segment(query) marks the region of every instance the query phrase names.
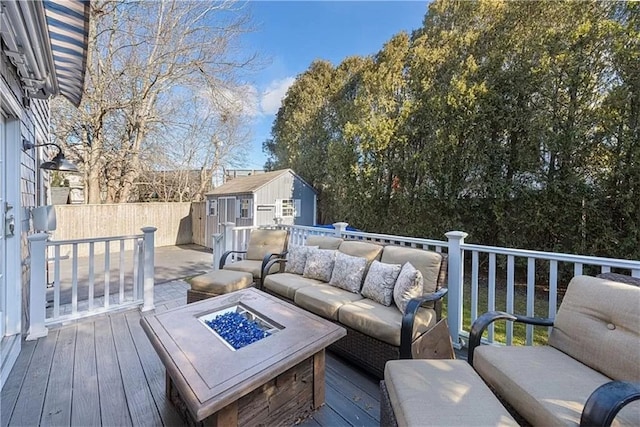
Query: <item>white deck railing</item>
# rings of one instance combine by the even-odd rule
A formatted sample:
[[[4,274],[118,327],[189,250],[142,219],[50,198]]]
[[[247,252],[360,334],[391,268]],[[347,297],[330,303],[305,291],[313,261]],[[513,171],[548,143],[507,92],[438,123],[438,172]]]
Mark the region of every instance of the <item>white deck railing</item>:
[[[49,235],[42,233],[29,236],[30,252],[30,300],[28,341],[46,335],[48,326],[101,313],[142,305],[142,311],[153,309],[154,261],[154,227],[144,227],[143,234],[102,238],[54,241],[48,240]],[[80,258],[78,254],[83,248],[90,255],[79,264]]]
[[[525,312],[517,312],[523,315],[554,318],[561,298],[558,293],[560,276],[559,263],[569,264],[573,276],[583,274],[586,265],[591,267],[592,272],[609,272],[613,268],[635,277],[640,277],[640,261],[586,256],[468,244],[464,242],[467,233],[456,231],[446,233],[447,241],[352,231],[346,231],[347,223],[335,223],[333,229],[305,226],[281,225],[277,226],[290,232],[289,245],[303,245],[309,235],[329,235],[343,238],[426,249],[448,254],[448,276],[447,315],[452,341],[459,348],[461,338],[467,338],[470,324],[482,313],[497,309],[513,313],[520,298],[524,298]],[[230,237],[221,239],[229,243],[228,249],[246,250],[250,229],[259,227],[235,227],[229,223],[226,232]],[[507,324],[504,344],[511,345],[514,337],[513,324]],[[533,345],[533,326],[526,326],[526,345]],[[494,327],[488,329],[488,342],[496,342]],[[543,286],[546,297],[536,297],[536,290]],[[536,306],[536,302],[544,301],[543,307]],[[497,304],[497,300],[505,300],[504,304]],[[515,290],[523,287],[524,293]],[[486,300],[479,297],[486,294]]]

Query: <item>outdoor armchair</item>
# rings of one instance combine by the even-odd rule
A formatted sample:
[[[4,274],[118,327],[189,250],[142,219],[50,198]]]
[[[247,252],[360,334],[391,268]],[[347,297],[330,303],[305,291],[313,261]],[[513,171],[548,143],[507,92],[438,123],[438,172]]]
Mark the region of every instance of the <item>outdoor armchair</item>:
[[[620,425],[639,425],[640,419],[640,395],[640,288],[629,284],[587,276],[576,276],[570,282],[555,319],[533,318],[496,311],[483,314],[472,325],[469,341],[468,361],[493,390],[532,425],[558,425],[607,426],[615,419]],[[547,346],[503,346],[481,345],[481,336],[488,326],[496,320],[504,320],[552,328]]]
[[[250,234],[249,240],[246,251],[226,251],[221,257],[219,267],[221,269],[238,271],[251,273],[257,286],[261,286],[262,271],[268,262],[273,258],[282,257],[287,248],[289,234],[287,230],[269,229],[253,229]],[[226,263],[230,254],[244,254],[244,259],[240,261]]]

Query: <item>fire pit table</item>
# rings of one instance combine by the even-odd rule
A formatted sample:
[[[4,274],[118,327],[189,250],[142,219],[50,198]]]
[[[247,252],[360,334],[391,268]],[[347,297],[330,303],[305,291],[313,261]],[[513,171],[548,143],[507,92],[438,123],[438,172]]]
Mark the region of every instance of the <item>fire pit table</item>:
[[[264,425],[291,425],[324,403],[324,386],[325,348],[345,335],[345,330],[341,327],[254,288],[248,288],[140,319],[142,326],[166,368],[166,395],[190,424],[235,426]],[[234,329],[243,330],[249,325],[249,331],[234,337]]]

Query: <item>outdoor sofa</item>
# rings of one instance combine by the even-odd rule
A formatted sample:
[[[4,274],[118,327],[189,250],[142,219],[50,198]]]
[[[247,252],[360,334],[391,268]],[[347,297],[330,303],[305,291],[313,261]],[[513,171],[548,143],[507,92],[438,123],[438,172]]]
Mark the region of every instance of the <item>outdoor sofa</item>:
[[[356,363],[381,379],[387,360],[416,357],[448,358],[453,356],[446,322],[441,321],[441,300],[448,290],[444,287],[447,269],[446,256],[437,252],[401,246],[385,246],[370,242],[349,240],[326,236],[309,236],[304,247],[290,247],[287,257],[270,260],[263,269],[263,290],[343,326],[347,331],[347,336],[331,346],[330,350]],[[419,276],[423,278],[417,293],[404,293],[397,283],[407,284],[406,279],[415,280]],[[404,310],[398,309],[395,298],[389,302],[389,287],[397,292]],[[284,265],[284,272],[272,273],[276,264]]]
[[[469,341],[468,361],[501,399],[532,425],[612,425],[640,425],[640,335],[640,286],[587,276],[576,276],[570,282],[555,319],[532,318],[500,312],[485,313],[473,323]],[[500,319],[542,326],[552,327],[547,346],[506,346],[480,345],[481,336],[490,323]]]

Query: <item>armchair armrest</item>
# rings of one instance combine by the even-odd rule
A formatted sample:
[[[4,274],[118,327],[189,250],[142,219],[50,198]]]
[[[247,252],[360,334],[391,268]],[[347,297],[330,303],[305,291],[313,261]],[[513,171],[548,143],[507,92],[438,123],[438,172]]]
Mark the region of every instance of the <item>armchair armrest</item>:
[[[242,253],[246,254],[248,252],[246,251],[235,251],[231,250],[223,253],[220,259],[219,265],[219,269],[223,269],[224,265],[226,264],[226,260],[229,255],[235,253]]]
[[[259,289],[262,289],[262,284],[264,281],[265,274],[265,270],[268,272],[274,264],[275,263],[271,263],[268,268],[266,267],[272,259],[276,258],[280,259],[285,257],[286,251],[285,251],[281,253],[274,253],[266,254],[263,259],[261,266],[261,277],[259,285]]]
[[[416,313],[417,313],[418,309],[426,303],[439,300],[445,296],[448,291],[448,288],[442,288],[433,293],[412,299],[408,302],[402,319],[400,351],[400,359],[412,359],[412,351],[413,331]]]
[[[640,383],[636,383],[623,381],[611,381],[597,388],[588,398],[583,409],[580,422],[580,426],[610,426],[618,412],[627,404],[640,399]]]
[[[473,359],[475,348],[480,345],[482,335],[488,326],[492,323],[498,320],[506,320],[539,326],[553,326],[553,320],[546,318],[535,318],[508,313],[500,311],[491,311],[483,314],[474,321],[471,327],[471,331],[469,336],[468,363],[473,367]]]

